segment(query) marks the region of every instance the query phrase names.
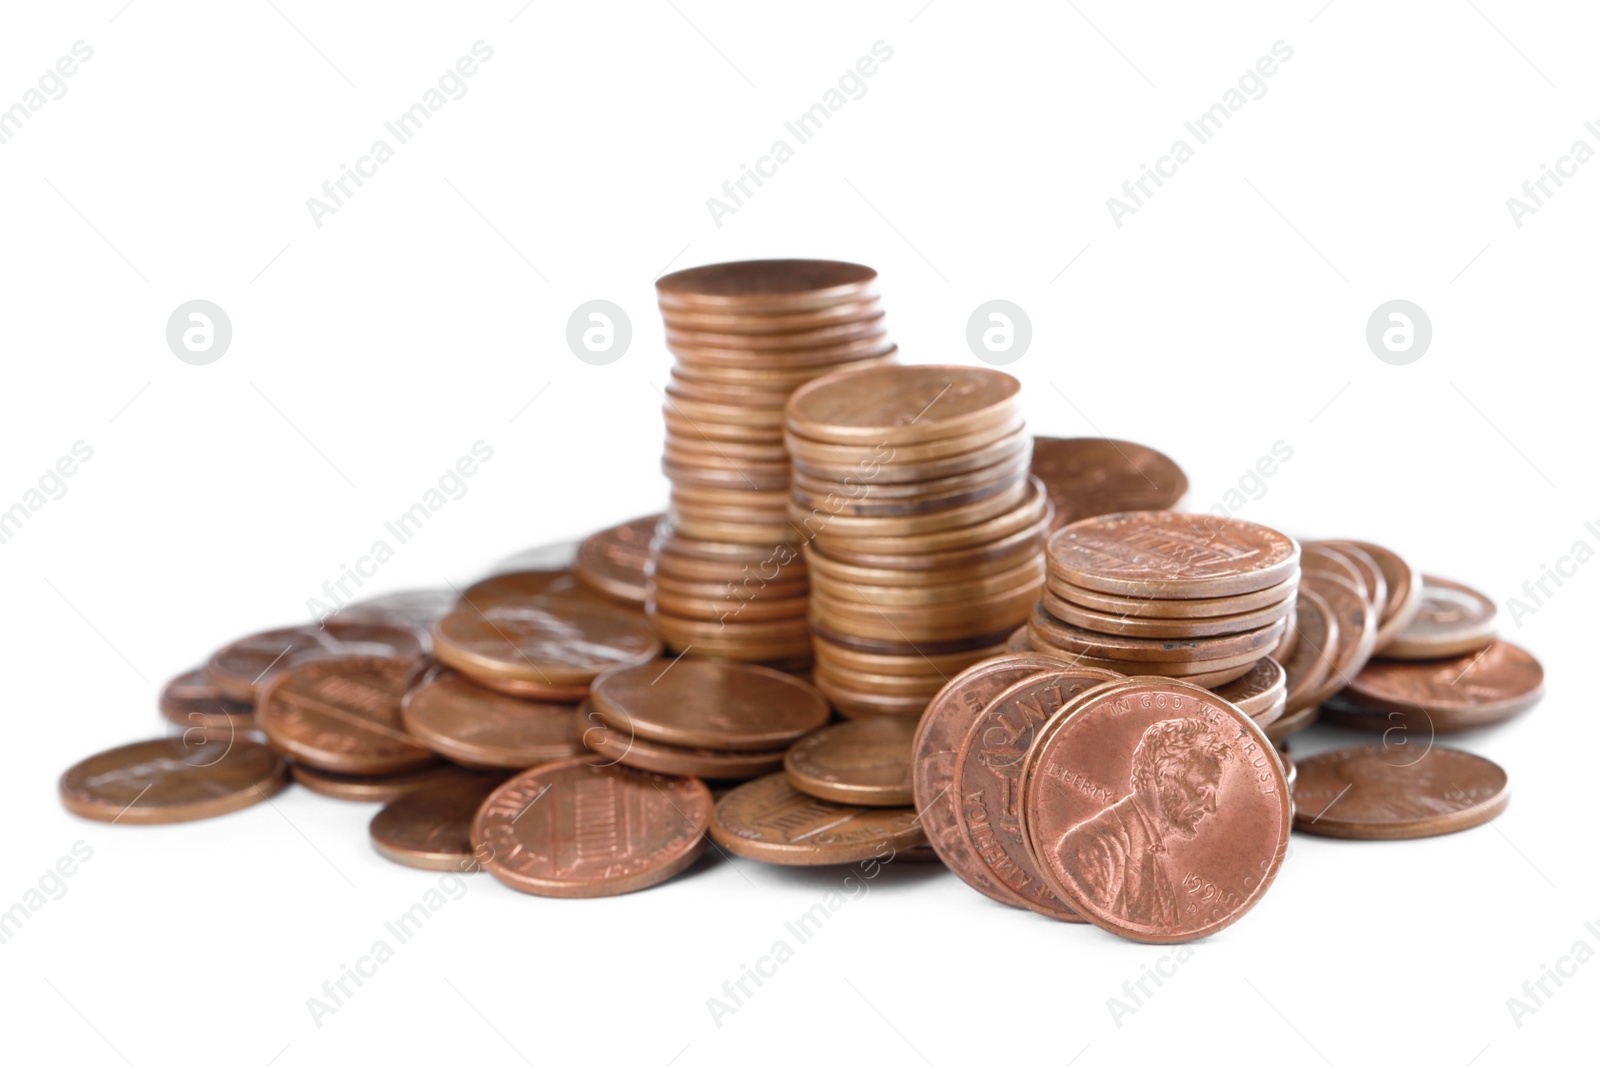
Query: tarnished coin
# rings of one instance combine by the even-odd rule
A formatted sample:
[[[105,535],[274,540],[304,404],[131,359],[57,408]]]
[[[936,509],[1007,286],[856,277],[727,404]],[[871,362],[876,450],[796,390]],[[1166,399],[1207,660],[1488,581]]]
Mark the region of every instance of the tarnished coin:
[[[422,656],[423,643],[409,629],[388,625],[363,622],[343,622],[334,617],[321,626],[302,626],[262,632],[238,640],[214,652],[205,666],[205,674],[229,700],[245,702],[255,701],[276,671],[284,670],[298,655],[310,653],[321,655],[346,654],[378,655],[402,658]]]
[[[1410,623],[1381,646],[1382,658],[1413,660],[1446,658],[1479,651],[1493,642],[1497,620],[1497,605],[1485,595],[1462,584],[1424,574],[1419,606]]]
[[[1153,943],[1171,943],[1206,936],[1238,920],[1260,899],[1275,877],[1287,850],[1291,813],[1283,769],[1259,727],[1237,709],[1198,687],[1163,679],[1133,678],[1096,687],[1067,704],[1029,763],[1023,791],[1024,824],[1046,882],[1063,899],[1092,922],[1122,936]]]
[[[587,703],[578,708],[576,719],[578,732],[586,749],[594,754],[593,762],[600,765],[614,763],[660,774],[697,777],[722,782],[741,781],[773,773],[782,769],[786,749],[766,751],[730,751],[667,745],[643,739],[626,730],[615,729],[594,713]]]
[[[405,695],[400,708],[405,729],[419,741],[446,758],[471,767],[522,769],[579,755],[585,751],[578,734],[570,705],[541,703],[513,697],[480,686],[453,670],[433,669]]]
[[[1395,839],[1425,837],[1453,832],[1485,823],[1502,812],[1510,801],[1507,774],[1490,760],[1462,751],[1435,745],[1420,759],[1397,759],[1394,750],[1384,745],[1346,747],[1300,759],[1294,793],[1296,830],[1325,836],[1362,839]]]
[[[654,886],[687,868],[703,851],[713,805],[708,787],[699,779],[664,776],[620,766],[593,764],[587,756],[527,770],[504,783],[484,802],[472,826],[472,844],[484,867],[503,883],[522,892],[551,897],[600,897],[630,892]]]
[[[369,823],[369,834],[377,852],[396,863],[420,869],[474,873],[480,868],[471,837],[472,822],[485,799],[505,780],[505,774],[478,774],[458,776],[446,781],[411,791],[388,803]]]
[[[159,709],[164,718],[188,731],[194,731],[213,738],[225,739],[239,733],[258,729],[252,704],[227,699],[200,667],[171,679],[163,689],[159,699]]]
[[[1106,438],[1058,438],[1034,436],[1031,472],[1045,484],[1056,513],[1051,530],[1094,516],[1124,512],[1177,508],[1188,490],[1188,479],[1173,460],[1152,448],[1134,443]]]
[[[785,423],[792,434],[814,442],[884,447],[888,454],[882,461],[894,462],[896,446],[960,437],[1013,421],[1020,412],[1020,383],[1009,374],[987,368],[949,365],[888,366],[831,376],[799,388],[788,401]]]
[[[1112,594],[1163,599],[1191,599],[1240,595],[1271,587],[1293,576],[1299,568],[1300,548],[1292,538],[1258,524],[1210,515],[1144,511],[1094,517],[1063,528],[1051,537],[1047,550],[1052,574],[1075,585]]]
[[[828,705],[821,695],[803,680],[770,668],[728,661],[684,657],[668,665],[615,669],[597,677],[590,694],[591,709],[611,726],[638,737],[663,744],[737,751],[767,751],[785,746],[828,722]]]
[[[173,737],[128,744],[94,755],[72,766],[60,777],[59,792],[65,808],[80,817],[105,822],[152,825],[190,821],[226,814],[266,800],[283,787],[288,778],[284,761],[264,745],[243,739],[199,741]]]
[[[1287,671],[1269,656],[1258,661],[1248,674],[1215,690],[1216,694],[1256,720],[1258,725],[1264,725],[1259,717],[1275,706],[1284,703],[1287,691]]]
[[[470,604],[436,621],[433,634],[436,658],[477,680],[512,681],[547,687],[586,687],[602,669],[648,663],[660,655],[663,647],[642,614],[564,597],[538,596],[513,602],[504,601],[482,609]]]
[[[1328,606],[1336,622],[1335,641],[1331,646],[1331,669],[1326,679],[1306,696],[1308,704],[1319,704],[1351,683],[1370,659],[1377,640],[1377,616],[1371,604],[1350,581],[1327,572],[1308,572],[1302,579],[1303,588],[1317,594]]]
[[[887,860],[902,851],[922,845],[927,842],[914,809],[846,805],[819,799],[794,789],[783,773],[752,780],[733,789],[718,802],[710,828],[711,837],[726,851],[751,859],[772,864],[810,866],[850,863],[871,859]]]
[[[642,604],[645,598],[647,569],[650,556],[650,546],[660,515],[651,515],[600,531],[586,539],[580,545],[574,567],[577,578],[590,588],[625,601]]]
[[[320,770],[294,761],[290,766],[290,773],[295,781],[319,795],[334,799],[354,802],[386,804],[413,790],[451,781],[478,773],[450,763],[438,762],[413,770],[387,775],[350,775]]]
[[[1052,669],[1014,684],[993,698],[971,723],[955,758],[954,786],[956,817],[972,848],[994,878],[1024,906],[1055,919],[1071,922],[1085,921],[1044,882],[1026,845],[1021,804],[1021,772],[1024,760],[1041,727],[1072,699],[1099,685],[1123,677],[1113,672],[1081,667]]]
[[[663,276],[656,281],[657,298],[662,308],[690,312],[791,314],[847,303],[857,303],[875,297],[877,271],[862,265],[827,260],[775,259],[719,263],[684,269]]]
[[[392,774],[426,765],[437,759],[433,752],[405,731],[401,715],[401,701],[417,670],[415,661],[380,656],[340,655],[300,661],[273,676],[258,700],[257,717],[272,746],[293,756],[295,760],[323,770],[360,775]]]
[[[1340,695],[1341,700],[1372,713],[1387,725],[1369,724],[1381,729],[1396,723],[1445,733],[1502,722],[1531,708],[1543,695],[1544,671],[1538,660],[1522,648],[1499,639],[1480,652],[1438,660],[1371,660]],[[1356,720],[1352,725],[1369,725]]]
[[[810,795],[840,803],[887,807],[903,807],[913,802],[910,766],[917,723],[913,718],[874,717],[825,726],[799,739],[788,750],[783,766],[791,785]]]

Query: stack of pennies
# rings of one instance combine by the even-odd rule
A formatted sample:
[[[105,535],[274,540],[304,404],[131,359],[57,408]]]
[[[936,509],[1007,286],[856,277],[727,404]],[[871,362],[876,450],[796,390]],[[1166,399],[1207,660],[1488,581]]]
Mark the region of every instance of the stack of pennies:
[[[666,444],[661,467],[672,483],[671,506],[659,530],[648,589],[648,608],[667,647],[695,655],[798,665],[810,661],[806,569],[798,547],[803,536],[789,521],[790,458],[783,437],[785,404],[796,387],[840,369],[879,366],[895,359],[871,267],[819,260],[766,260],[716,264],[675,272],[656,281],[668,348],[677,360],[665,393]]]
[[[1032,440],[1024,431],[1018,381],[992,369],[937,365],[876,368],[840,373],[797,390],[786,411],[786,440],[795,466],[790,521],[803,534],[811,584],[810,613],[817,685],[842,714],[852,718],[876,715],[919,715],[949,675],[997,651],[1035,602],[1045,573],[1040,551],[1053,513],[1044,487],[1029,474]]]
[[[1078,664],[1130,674],[1169,676],[1214,689],[1236,683],[1231,698],[1257,711],[1281,717],[1288,679],[1280,662],[1261,663],[1286,650],[1300,581],[1300,547],[1294,539],[1267,527],[1237,519],[1162,511],[1139,511],[1089,518],[1067,526],[1051,537],[1047,551],[1049,574],[1045,589],[1026,626],[1026,640],[1034,649],[1064,651]]]

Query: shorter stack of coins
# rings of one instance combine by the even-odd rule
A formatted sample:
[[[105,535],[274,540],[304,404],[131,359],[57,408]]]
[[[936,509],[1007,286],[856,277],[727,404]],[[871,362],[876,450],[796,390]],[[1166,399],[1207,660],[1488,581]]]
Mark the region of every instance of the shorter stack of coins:
[[[677,361],[665,394],[666,446],[661,466],[673,484],[670,508],[655,543],[648,607],[667,646],[697,655],[795,665],[810,662],[806,570],[798,548],[801,536],[787,521],[790,465],[783,438],[783,408],[793,389],[844,367],[876,366],[893,360],[895,349],[886,334],[873,269],[832,261],[772,260],[718,264],[676,272],[656,282],[667,342]]]
[[[1028,473],[1032,439],[1024,433],[1018,382],[1002,372],[965,366],[882,367],[834,375],[798,390],[788,405],[786,439],[796,472],[789,520],[807,537],[805,551],[812,584],[810,611],[817,686],[845,716],[919,715],[949,675],[996,651],[1036,601],[1045,571],[1040,553],[1052,512],[1044,487]]]
[[[1043,596],[1027,623],[1027,639],[1034,649],[1068,652],[1075,662],[1132,675],[1162,675],[1213,688],[1254,676],[1238,693],[1263,711],[1277,704],[1286,683],[1280,664],[1258,670],[1258,662],[1284,647],[1300,580],[1300,548],[1294,539],[1263,526],[1239,520],[1163,511],[1142,511],[1090,518],[1064,528],[1051,538],[1047,552],[1049,575]]]

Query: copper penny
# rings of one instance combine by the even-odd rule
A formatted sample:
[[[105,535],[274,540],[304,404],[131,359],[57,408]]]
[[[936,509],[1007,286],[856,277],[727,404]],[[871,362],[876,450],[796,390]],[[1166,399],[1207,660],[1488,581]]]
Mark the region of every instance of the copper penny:
[[[1500,814],[1510,801],[1508,775],[1490,760],[1459,750],[1433,745],[1422,759],[1398,759],[1393,749],[1382,744],[1338,749],[1299,760],[1295,792],[1295,830],[1326,836],[1359,839],[1406,839],[1446,834],[1485,823]]]
[[[426,646],[432,624],[436,619],[452,610],[459,598],[456,590],[450,588],[405,590],[381,595],[350,603],[339,609],[332,619],[341,623],[365,623],[398,627],[409,630]]]
[[[1294,626],[1298,635],[1292,653],[1284,663],[1287,690],[1286,699],[1288,710],[1292,713],[1308,705],[1314,707],[1318,701],[1313,699],[1333,670],[1334,656],[1339,640],[1338,623],[1329,604],[1313,590],[1305,589],[1298,594]]]
[[[1215,516],[1156,511],[1145,511],[1095,517],[1064,527],[1051,538],[1048,548],[1052,574],[1075,585],[1123,596],[1140,596],[1161,599],[1192,599],[1245,594],[1273,586],[1293,576],[1299,568],[1300,548],[1292,538],[1258,524]]]
[[[1186,600],[1114,595],[1081,588],[1054,575],[1048,576],[1046,586],[1054,596],[1083,609],[1121,618],[1140,619],[1197,620],[1218,617],[1245,615],[1291,600],[1299,588],[1299,575],[1297,571],[1293,576],[1278,584],[1252,593],[1235,596]]]
[[[402,865],[429,870],[475,873],[480,868],[471,837],[472,822],[485,799],[506,779],[504,774],[463,775],[409,792],[390,802],[372,818],[368,831],[375,849],[383,856]]]
[[[604,594],[635,603],[642,603],[645,596],[645,573],[650,559],[650,546],[660,515],[651,515],[600,531],[584,540],[580,545],[574,567],[577,578],[586,585]]]
[[[1123,659],[1140,663],[1166,662],[1181,663],[1224,660],[1240,654],[1253,654],[1259,659],[1277,645],[1287,624],[1283,612],[1266,624],[1240,631],[1226,631],[1216,635],[1200,637],[1142,637],[1099,632],[1062,621],[1049,612],[1046,600],[1034,610],[1031,621],[1037,634],[1045,634],[1053,646],[1104,658]]]
[[[594,764],[585,756],[527,770],[499,786],[483,804],[473,823],[472,840],[477,856],[494,877],[516,890],[542,896],[577,898],[608,896],[640,890],[667,880],[690,865],[705,849],[705,832],[713,810],[710,791],[699,779],[664,776],[620,766]]]
[[[505,679],[547,686],[584,686],[607,667],[647,663],[659,656],[663,648],[642,614],[549,595],[479,607],[469,604],[436,621],[433,637],[437,659],[475,678]]]
[[[1544,672],[1538,660],[1523,648],[1499,639],[1480,652],[1445,659],[1420,661],[1371,660],[1340,697],[1359,708],[1382,715],[1391,714],[1441,732],[1473,728],[1507,720],[1531,708],[1543,696]]]
[[[597,678],[591,690],[591,707],[607,724],[638,737],[663,744],[737,751],[767,751],[784,746],[826,723],[828,715],[827,703],[813,687],[790,675],[762,666],[718,660],[683,658],[667,665],[615,669]]]
[[[1215,690],[1217,696],[1229,702],[1262,725],[1259,716],[1268,711],[1275,705],[1283,703],[1287,692],[1287,671],[1272,658],[1263,658],[1257,662],[1248,674]]]
[[[585,703],[577,709],[576,728],[586,749],[594,754],[593,762],[601,765],[614,763],[660,774],[696,777],[726,782],[744,780],[773,773],[782,769],[785,749],[750,752],[718,750],[667,745],[645,740],[627,731],[612,728]]]
[[[1138,677],[1099,686],[1069,703],[1029,764],[1024,789],[1024,822],[1046,882],[1064,900],[1092,922],[1122,936],[1151,943],[1171,943],[1203,937],[1236,922],[1261,898],[1279,871],[1287,846],[1292,812],[1283,770],[1263,732],[1247,716],[1207,691],[1179,682]]]
[[[1329,676],[1306,697],[1310,703],[1319,704],[1351,683],[1370,659],[1377,640],[1377,618],[1372,606],[1351,582],[1332,574],[1311,572],[1303,577],[1303,586],[1321,597],[1328,605],[1337,623],[1336,642],[1330,647],[1332,666]]]
[[[341,655],[302,661],[273,675],[258,701],[257,718],[272,745],[304,764],[344,774],[388,775],[423,766],[436,760],[434,753],[404,730],[400,702],[416,672],[416,662],[384,656]]]
[[[294,780],[319,795],[338,800],[386,804],[413,790],[476,774],[457,765],[439,762],[415,770],[389,775],[349,775],[320,770],[295,761],[289,768]]]
[[[1462,584],[1424,574],[1419,606],[1410,623],[1382,645],[1381,654],[1386,659],[1435,659],[1475,652],[1489,645],[1494,638],[1498,613],[1496,604],[1483,594]]]
[[[655,284],[661,307],[693,312],[790,314],[845,303],[857,303],[874,297],[877,272],[870,267],[837,261],[794,259],[774,259],[727,262],[684,269],[660,277]]]
[[[516,698],[480,686],[453,670],[434,669],[404,696],[400,709],[404,728],[419,741],[443,757],[470,767],[522,769],[579,755],[585,751],[574,724],[570,705],[545,703]]]
[[[1053,669],[1016,683],[993,698],[972,722],[955,759],[953,789],[957,820],[972,848],[994,878],[1027,908],[1062,921],[1083,922],[1082,918],[1043,881],[1027,848],[1022,821],[1020,778],[1023,762],[1041,727],[1073,698],[1099,685],[1123,677],[1113,672],[1080,667]]]
[[[470,586],[461,594],[460,605],[470,605],[486,611],[491,605],[506,601],[519,601],[544,595],[572,594],[581,595],[585,592],[571,568],[518,570],[487,577]]]
[[[1321,705],[1313,703],[1299,708],[1290,708],[1281,716],[1270,724],[1263,727],[1268,737],[1275,742],[1279,741],[1314,724],[1319,718]]]
[[[931,700],[920,721],[913,745],[912,782],[914,801],[931,846],[942,860],[970,886],[1003,903],[1020,906],[1020,900],[991,874],[959,822],[953,793],[955,758],[972,722],[1001,691],[1038,673],[1061,668],[1067,661],[1062,655],[1024,651],[1007,653],[977,663],[951,678]]]
[[[794,789],[785,774],[780,773],[753,780],[733,789],[718,802],[710,828],[711,836],[726,852],[771,864],[808,866],[851,863],[872,859],[882,859],[926,843],[915,809],[858,806],[825,801]]]
[[[844,718],[854,720],[888,716],[905,718],[913,721],[924,712],[928,697],[914,694],[882,693],[860,688],[854,689],[840,680],[831,677],[825,669],[818,669],[813,676],[814,684],[838,713]]]
[[[1044,483],[1056,510],[1052,530],[1094,516],[1124,512],[1171,509],[1178,506],[1188,490],[1187,478],[1175,462],[1157,450],[1135,443],[1104,438],[1058,438],[1034,436],[1031,472]]]
[[[840,303],[809,311],[752,314],[735,311],[696,311],[662,307],[661,314],[665,324],[680,331],[694,332],[764,334],[801,331],[843,322],[851,322],[874,318],[882,313],[881,302],[875,297],[856,302]]]
[[[1401,557],[1387,548],[1369,542],[1349,540],[1333,540],[1324,543],[1335,546],[1353,546],[1363,551],[1372,558],[1384,575],[1388,596],[1378,616],[1377,648],[1380,648],[1406,627],[1421,605],[1422,576]]]
[[[188,731],[192,730],[204,735],[219,739],[258,729],[252,703],[228,700],[200,667],[171,679],[164,687],[159,699],[159,709],[164,718]]]
[[[302,626],[262,632],[238,640],[214,652],[205,666],[206,675],[227,699],[245,703],[256,700],[275,672],[285,669],[298,655],[306,653],[383,655],[400,658],[421,656],[424,644],[409,630],[394,626],[361,622],[342,622],[334,617],[321,626]]]
[[[1287,618],[1294,610],[1293,597],[1248,613],[1205,617],[1173,618],[1122,616],[1083,608],[1064,599],[1047,588],[1042,595],[1044,606],[1052,616],[1075,627],[1100,633],[1126,635],[1131,637],[1181,639],[1233,634],[1271,624]]]
[[[783,766],[791,786],[813,796],[842,803],[886,807],[904,807],[914,801],[909,769],[917,723],[914,719],[882,717],[845,722],[823,727],[803,737],[789,748]]]
[[[1361,578],[1360,586],[1378,614],[1380,625],[1388,609],[1389,592],[1386,575],[1374,557],[1357,543],[1348,541],[1324,541],[1315,543],[1340,554],[1357,569]]]
[[[288,774],[283,760],[264,745],[243,739],[206,741],[172,737],[124,745],[89,757],[68,769],[60,778],[59,791],[64,806],[73,814],[96,821],[148,825],[192,821],[230,813],[265,800],[285,786]]]
[[[1363,597],[1371,601],[1371,597],[1362,571],[1351,557],[1333,547],[1315,542],[1307,542],[1302,545],[1301,566],[1303,575],[1313,572],[1336,575],[1353,585]]]
[[[791,433],[814,441],[853,445],[900,445],[950,438],[1010,421],[1020,410],[1020,383],[1009,374],[986,368],[958,366],[922,365],[870,369],[834,376],[801,387],[788,401],[786,421]]]

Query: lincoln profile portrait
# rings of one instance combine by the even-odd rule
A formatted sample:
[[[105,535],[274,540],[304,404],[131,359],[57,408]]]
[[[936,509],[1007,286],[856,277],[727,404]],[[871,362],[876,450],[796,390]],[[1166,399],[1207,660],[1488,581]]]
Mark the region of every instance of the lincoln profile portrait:
[[[1131,761],[1131,793],[1065,832],[1057,847],[1057,858],[1100,908],[1133,923],[1157,926],[1178,921],[1181,912],[1166,849],[1168,840],[1196,838],[1201,821],[1216,812],[1216,797],[1228,748],[1214,727],[1197,719],[1171,719],[1155,723],[1145,731]]]

